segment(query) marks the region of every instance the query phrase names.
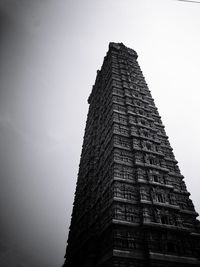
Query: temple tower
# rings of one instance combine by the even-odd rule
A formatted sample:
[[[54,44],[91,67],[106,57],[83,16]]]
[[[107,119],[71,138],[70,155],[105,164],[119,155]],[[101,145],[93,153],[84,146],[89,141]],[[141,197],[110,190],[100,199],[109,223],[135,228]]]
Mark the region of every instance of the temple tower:
[[[73,210],[64,266],[71,267],[187,267],[200,266],[200,225],[193,205],[181,174],[157,109],[137,61],[137,53],[121,43],[110,43],[109,48],[101,69],[97,74],[96,81],[88,100],[89,108],[80,163]]]

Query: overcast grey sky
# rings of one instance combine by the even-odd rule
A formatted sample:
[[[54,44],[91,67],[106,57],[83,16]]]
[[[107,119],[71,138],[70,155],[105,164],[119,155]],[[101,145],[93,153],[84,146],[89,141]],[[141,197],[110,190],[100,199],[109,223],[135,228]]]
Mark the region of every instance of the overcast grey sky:
[[[1,214],[0,265],[6,267],[60,267],[63,262],[75,188],[82,143],[88,107],[87,100],[96,77],[96,70],[100,68],[107,50],[109,42],[121,42],[137,51],[139,56],[138,60],[160,113],[176,157],[197,211],[200,212],[199,179],[200,127],[199,123],[200,105],[200,4],[171,0],[20,0],[0,0],[0,138],[0,210]]]

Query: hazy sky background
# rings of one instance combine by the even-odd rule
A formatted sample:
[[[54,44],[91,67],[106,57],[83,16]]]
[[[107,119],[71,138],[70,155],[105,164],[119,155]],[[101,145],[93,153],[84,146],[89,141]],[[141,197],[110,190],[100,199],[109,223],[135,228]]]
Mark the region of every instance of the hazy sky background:
[[[88,107],[87,100],[96,77],[96,70],[100,68],[110,41],[121,42],[137,51],[139,56],[138,60],[160,113],[176,157],[197,211],[200,212],[199,178],[200,128],[199,120],[200,108],[200,4],[195,4],[172,0],[31,0],[0,0],[0,177],[1,181],[0,192],[1,235],[0,240],[0,267],[60,267],[63,263],[80,156]]]

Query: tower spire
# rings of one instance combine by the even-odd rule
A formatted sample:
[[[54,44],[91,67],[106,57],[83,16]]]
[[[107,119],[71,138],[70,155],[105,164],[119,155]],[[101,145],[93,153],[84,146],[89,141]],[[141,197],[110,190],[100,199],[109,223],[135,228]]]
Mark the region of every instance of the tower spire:
[[[100,71],[98,71],[95,83],[88,101],[90,105],[86,125],[71,223],[64,267],[144,267],[148,266],[157,267],[181,267],[200,266],[200,230],[196,212],[185,185],[184,179],[179,169],[159,114],[137,61],[137,53],[121,43],[110,43],[109,48]]]

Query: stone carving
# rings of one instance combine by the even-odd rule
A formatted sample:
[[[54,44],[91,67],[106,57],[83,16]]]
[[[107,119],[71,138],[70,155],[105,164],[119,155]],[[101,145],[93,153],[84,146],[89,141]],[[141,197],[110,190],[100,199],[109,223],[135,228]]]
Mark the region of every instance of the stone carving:
[[[150,266],[159,267],[200,266],[200,222],[196,220],[197,214],[188,193],[157,109],[137,61],[137,55],[135,51],[126,47],[121,43],[111,43],[101,69],[97,73],[96,81],[88,100],[90,105],[87,120],[79,169],[78,178],[66,253],[66,260],[63,267],[143,267]]]

